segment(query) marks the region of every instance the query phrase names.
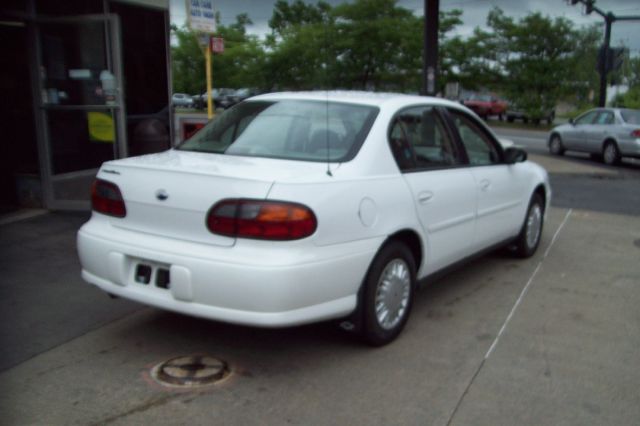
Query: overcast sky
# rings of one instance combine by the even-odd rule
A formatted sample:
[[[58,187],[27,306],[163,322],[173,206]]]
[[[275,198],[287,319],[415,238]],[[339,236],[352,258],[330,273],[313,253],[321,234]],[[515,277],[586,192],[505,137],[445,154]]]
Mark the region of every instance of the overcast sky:
[[[457,28],[456,33],[464,36],[470,34],[477,25],[483,27],[486,23],[487,13],[495,6],[500,7],[506,15],[516,18],[523,17],[532,12],[537,12],[554,17],[562,16],[572,21],[578,25],[586,25],[604,21],[596,12],[588,16],[582,15],[580,5],[570,6],[563,0],[440,0],[440,6],[441,10],[461,9],[463,24]],[[268,21],[272,15],[274,0],[213,0],[214,8],[220,12],[222,23],[229,24],[235,20],[235,16],[241,13],[247,13],[254,24],[247,29],[249,33],[261,36],[269,32]],[[640,55],[640,21],[618,21],[612,25],[611,45],[616,46],[622,44],[630,48],[633,56]],[[631,15],[640,16],[640,0],[596,0],[596,6],[606,12],[610,11],[619,16]],[[180,26],[186,19],[185,0],[171,0],[171,20]],[[417,15],[422,15],[424,0],[398,0],[399,5],[413,11]],[[343,3],[345,0],[324,0],[333,5]],[[317,1],[305,1],[313,4]]]

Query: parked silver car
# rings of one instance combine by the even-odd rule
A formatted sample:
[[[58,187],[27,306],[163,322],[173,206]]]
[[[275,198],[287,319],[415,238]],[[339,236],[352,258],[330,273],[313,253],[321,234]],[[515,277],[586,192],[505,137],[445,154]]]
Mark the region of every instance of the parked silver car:
[[[182,93],[174,93],[172,96],[172,103],[174,107],[192,108],[194,103],[193,100],[190,95]]]
[[[621,157],[633,157],[640,158],[640,110],[615,108],[596,108],[582,114],[568,123],[555,127],[551,132],[549,137],[548,146],[551,153],[557,155],[563,155],[565,151],[578,151],[590,153],[593,158],[601,159],[604,163],[612,165],[619,163]]]

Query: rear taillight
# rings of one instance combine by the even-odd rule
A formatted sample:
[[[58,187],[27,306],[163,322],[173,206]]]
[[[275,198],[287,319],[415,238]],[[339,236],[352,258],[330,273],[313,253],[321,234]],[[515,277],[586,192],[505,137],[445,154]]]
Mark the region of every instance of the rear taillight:
[[[207,227],[211,233],[232,237],[248,238],[270,240],[294,240],[308,237],[315,232],[317,225],[317,220],[312,210],[303,205],[289,202],[240,199],[227,199],[219,202],[211,208],[207,217]]]
[[[92,186],[92,209],[97,212],[107,215],[118,217],[126,217],[126,207],[121,193],[117,185],[101,179],[96,179]]]
[[[640,129],[636,129],[631,132],[631,137],[638,138],[640,138]]]

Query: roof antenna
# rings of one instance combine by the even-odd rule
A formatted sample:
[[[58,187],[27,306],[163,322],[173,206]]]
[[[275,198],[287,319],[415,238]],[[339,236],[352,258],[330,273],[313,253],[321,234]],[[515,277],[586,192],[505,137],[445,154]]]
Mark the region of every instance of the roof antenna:
[[[327,152],[327,169],[326,174],[331,177],[333,177],[333,175],[330,168],[330,152],[329,129],[329,109],[328,90],[325,91],[326,95],[326,103],[325,101],[326,109],[326,129],[325,133]]]
[[[330,166],[330,152],[329,129],[329,96],[328,79],[327,75],[328,71],[328,56],[327,33],[327,26],[325,22],[324,29],[324,39],[325,49],[324,66],[325,94],[326,100],[325,104],[326,108],[326,129],[325,133],[327,153],[327,169],[326,174],[331,177],[333,177]]]

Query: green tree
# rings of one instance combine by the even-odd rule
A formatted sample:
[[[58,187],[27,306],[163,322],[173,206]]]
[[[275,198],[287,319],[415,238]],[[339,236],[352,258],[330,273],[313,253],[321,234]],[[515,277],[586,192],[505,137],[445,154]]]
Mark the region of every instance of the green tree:
[[[236,17],[235,22],[228,26],[220,25],[218,16],[218,22],[216,36],[225,39],[225,52],[219,55],[214,55],[212,62],[213,81],[214,87],[261,87],[265,85],[264,76],[261,70],[264,65],[265,53],[264,48],[258,38],[247,34],[246,27],[252,23],[247,14],[241,14]],[[185,27],[179,28],[173,26],[172,31],[177,43],[172,48],[172,55],[173,87],[175,92],[183,92],[191,94],[198,94],[206,91],[206,77],[204,52],[198,41],[198,34]]]
[[[206,88],[205,64],[203,52],[198,42],[196,34],[186,27],[179,28],[175,26],[171,26],[172,34],[176,41],[176,45],[171,47],[172,63],[173,92],[193,94],[202,93]]]
[[[498,8],[494,8],[488,15],[487,24],[492,30],[491,55],[490,59],[494,60],[497,72],[502,75],[504,91],[509,98],[517,103],[533,120],[542,118],[546,111],[552,109],[561,97],[566,94],[575,78],[574,55],[579,43],[578,36],[571,22],[564,18],[552,19],[539,13],[532,13],[517,21],[507,16]]]

